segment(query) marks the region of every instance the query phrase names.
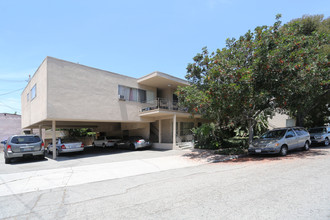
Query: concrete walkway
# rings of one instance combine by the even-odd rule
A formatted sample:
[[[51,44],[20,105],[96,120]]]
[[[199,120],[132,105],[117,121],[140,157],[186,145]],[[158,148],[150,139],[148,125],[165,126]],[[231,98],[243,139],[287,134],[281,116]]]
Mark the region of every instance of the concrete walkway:
[[[134,160],[96,164],[80,166],[73,166],[65,168],[61,168],[42,170],[22,172],[6,174],[0,174],[0,196],[10,195],[31,192],[61,187],[70,186],[94,182],[114,179],[151,173],[180,168],[195,166],[207,163],[206,161],[196,161],[176,155],[175,156],[171,156]]]

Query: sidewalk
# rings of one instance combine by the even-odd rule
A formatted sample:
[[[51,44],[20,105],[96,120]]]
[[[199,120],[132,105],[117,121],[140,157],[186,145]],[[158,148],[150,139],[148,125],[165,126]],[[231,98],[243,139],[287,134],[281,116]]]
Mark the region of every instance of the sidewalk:
[[[78,166],[74,166],[62,168],[23,172],[7,174],[0,174],[0,196],[10,195],[43,190],[89,183],[94,182],[114,179],[163,171],[168,170],[188,167],[195,166],[207,163],[207,161],[201,160],[191,160],[176,154],[175,156],[171,156],[143,159],[106,163]]]

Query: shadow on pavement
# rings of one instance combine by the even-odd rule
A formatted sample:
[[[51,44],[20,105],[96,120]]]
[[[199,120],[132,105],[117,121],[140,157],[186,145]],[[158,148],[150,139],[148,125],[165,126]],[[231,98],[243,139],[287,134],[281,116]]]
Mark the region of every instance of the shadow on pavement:
[[[97,147],[95,148],[91,146],[86,146],[82,152],[76,152],[61,154],[55,160],[59,162],[63,161],[79,159],[86,158],[97,157],[109,155],[124,154],[133,152],[146,151],[165,151],[163,150],[156,149],[150,148],[141,149],[133,150],[129,150],[120,148],[106,147],[107,148]],[[52,159],[52,154],[46,154],[46,157]]]
[[[311,147],[310,150],[306,151],[300,150],[299,149],[291,151],[288,152],[287,156],[269,155],[248,155],[244,157],[228,161],[225,162],[234,162],[232,163],[239,162],[262,161],[273,161],[286,160],[301,159],[310,158],[328,155],[330,154],[329,150],[330,148],[328,147]]]
[[[27,163],[36,163],[48,161],[48,157],[47,159],[46,155],[44,159],[40,159],[36,157],[32,157],[16,158],[12,158],[10,164],[6,164],[9,165],[13,165]]]
[[[206,160],[209,162],[231,162],[231,163],[235,162],[239,162],[262,161],[271,161],[288,160],[300,158],[301,159],[322,156],[330,154],[330,146],[325,147],[323,146],[312,146],[309,151],[304,151],[299,149],[291,151],[285,157],[276,155],[261,155],[263,154],[257,155],[222,155],[214,154],[215,150],[207,150],[195,149],[190,152],[183,155],[183,157],[188,157],[186,158],[197,160]]]

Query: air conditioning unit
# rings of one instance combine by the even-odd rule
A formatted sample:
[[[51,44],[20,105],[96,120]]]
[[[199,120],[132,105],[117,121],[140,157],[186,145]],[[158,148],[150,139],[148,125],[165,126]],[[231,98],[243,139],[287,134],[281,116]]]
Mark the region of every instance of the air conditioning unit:
[[[118,95],[118,99],[121,101],[125,101],[125,97],[122,95]]]

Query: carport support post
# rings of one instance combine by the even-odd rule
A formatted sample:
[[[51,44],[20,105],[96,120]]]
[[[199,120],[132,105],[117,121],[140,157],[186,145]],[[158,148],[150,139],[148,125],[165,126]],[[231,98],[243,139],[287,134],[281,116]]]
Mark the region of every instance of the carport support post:
[[[52,143],[53,151],[52,149],[53,153],[53,158],[55,161],[56,157],[56,123],[54,119],[52,122]]]
[[[173,149],[177,148],[176,147],[176,114],[174,114],[173,119]]]
[[[43,139],[42,134],[42,127],[43,126],[39,125],[39,135],[41,139]]]
[[[158,133],[159,143],[163,142],[162,141],[161,133],[162,135],[161,126],[162,128],[161,124],[161,120],[159,120],[159,127],[158,131],[159,135]]]

